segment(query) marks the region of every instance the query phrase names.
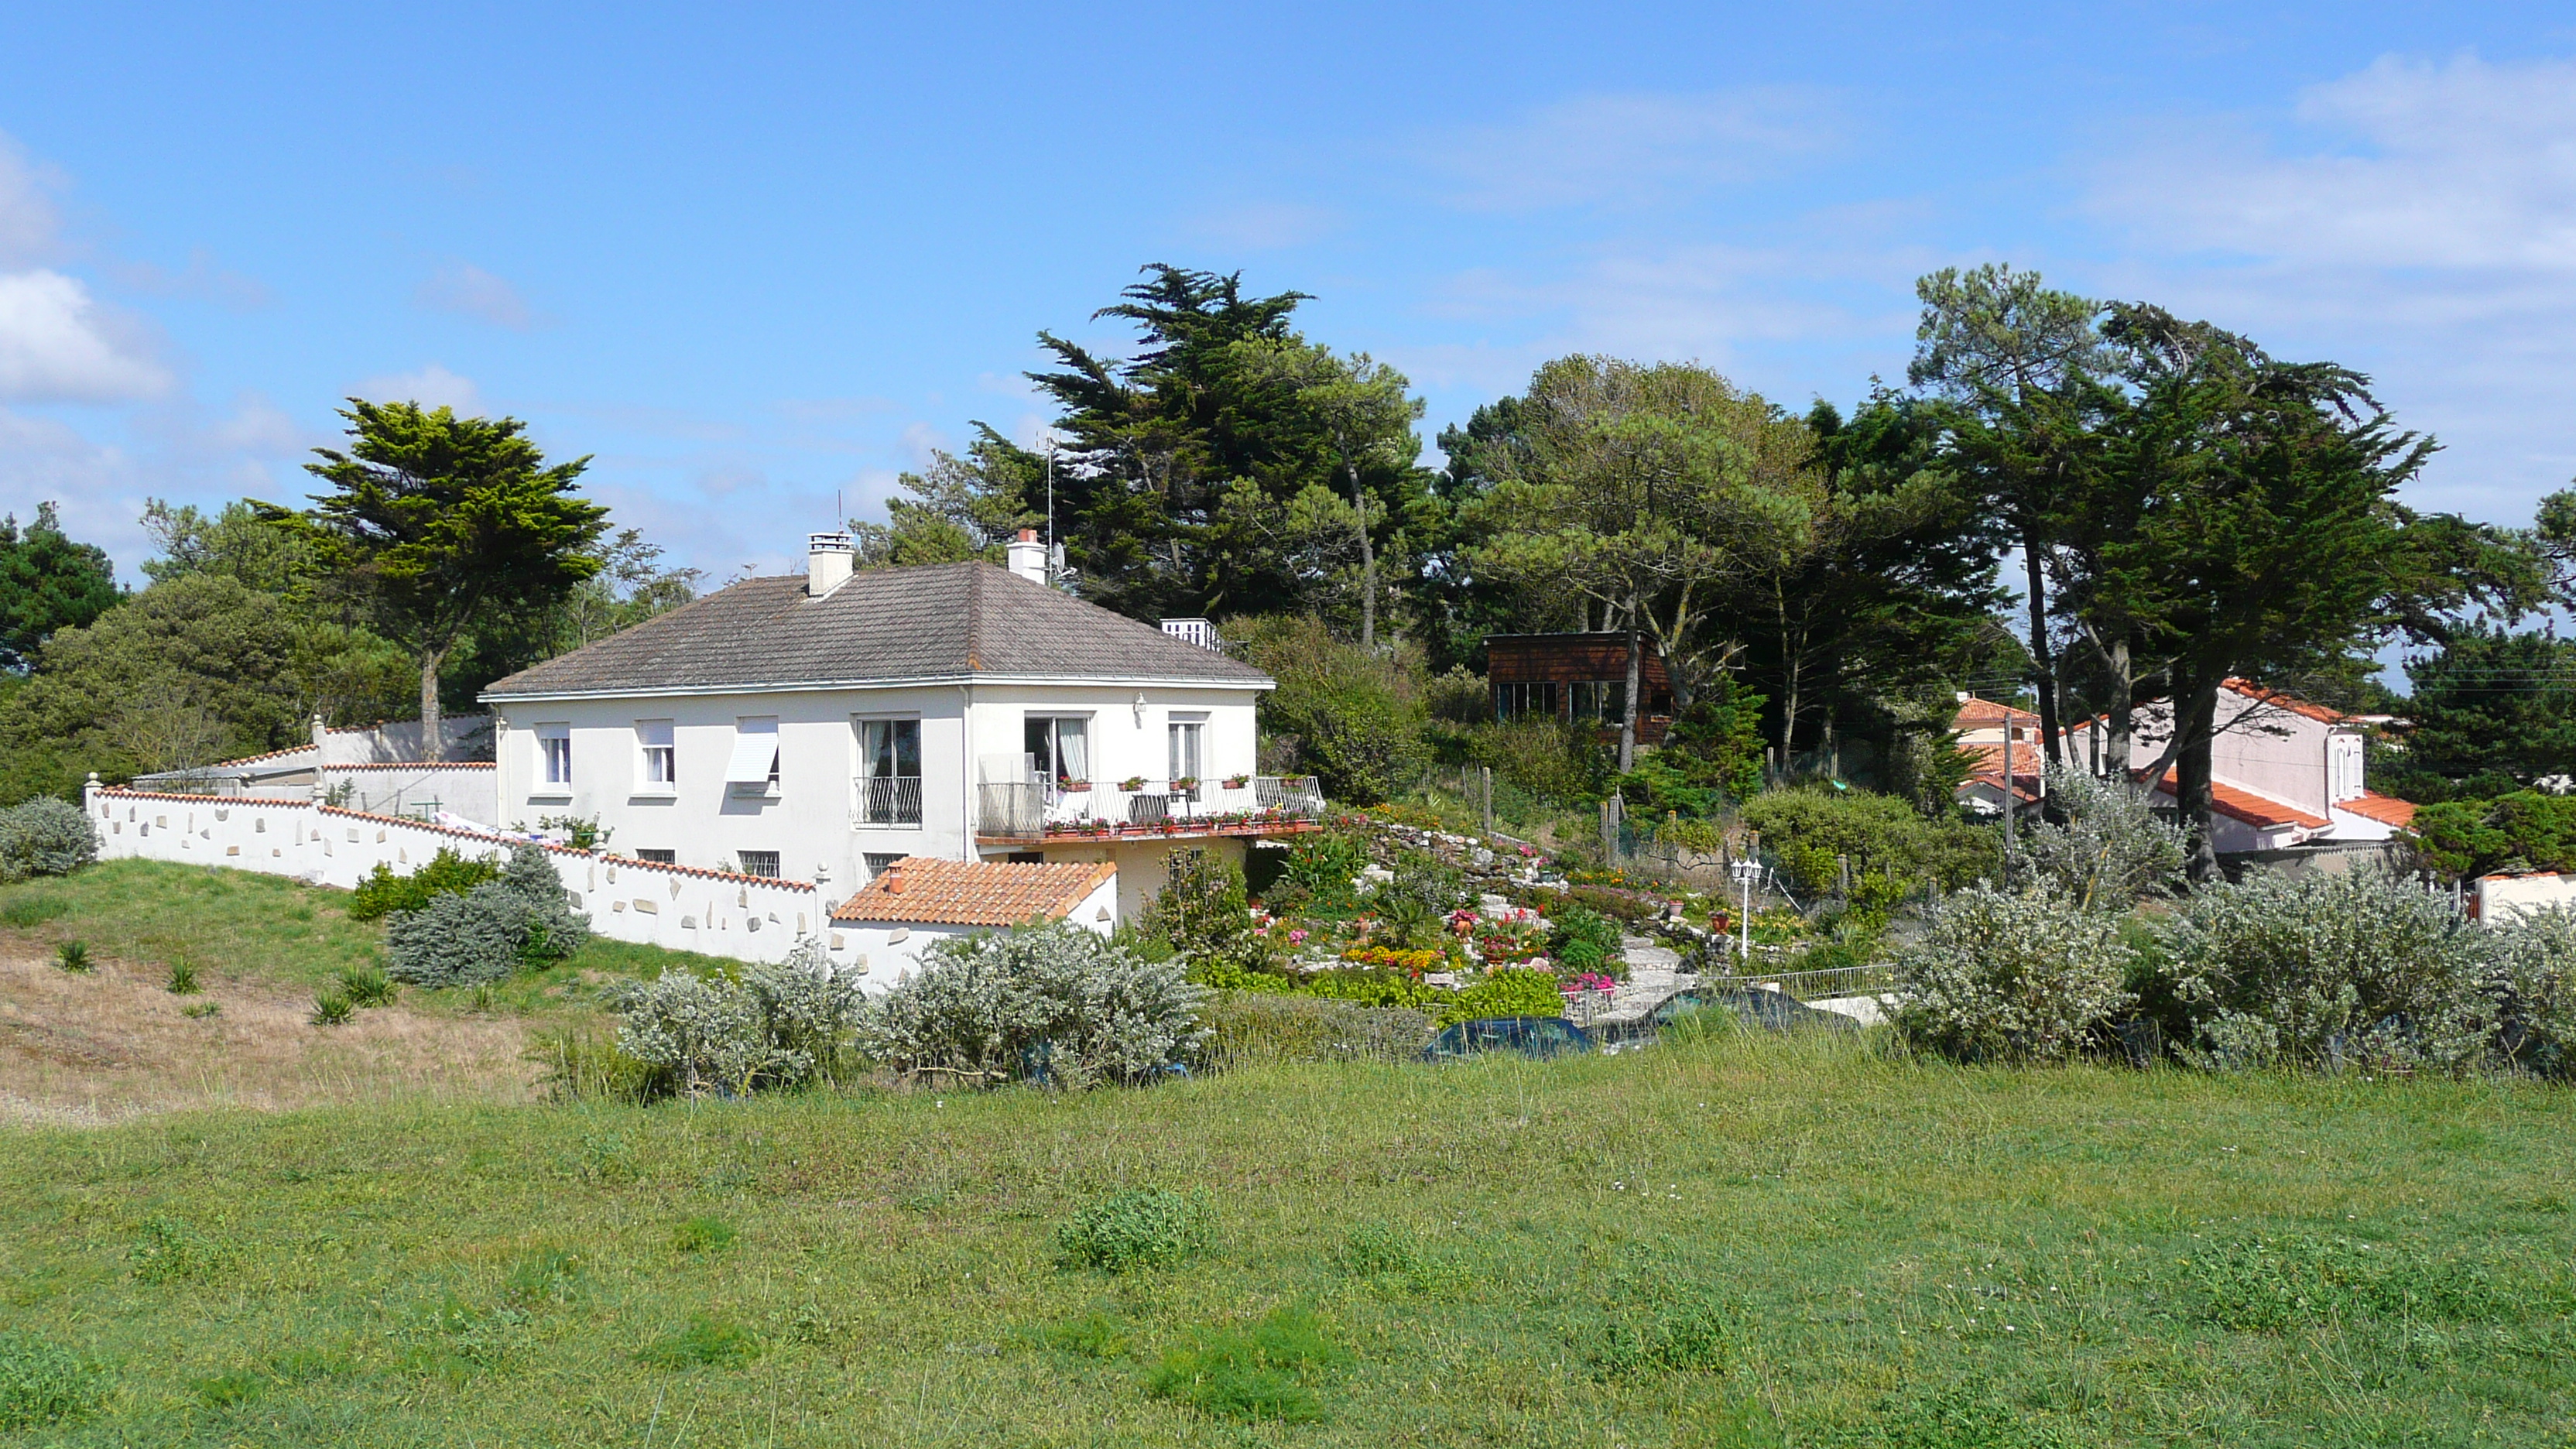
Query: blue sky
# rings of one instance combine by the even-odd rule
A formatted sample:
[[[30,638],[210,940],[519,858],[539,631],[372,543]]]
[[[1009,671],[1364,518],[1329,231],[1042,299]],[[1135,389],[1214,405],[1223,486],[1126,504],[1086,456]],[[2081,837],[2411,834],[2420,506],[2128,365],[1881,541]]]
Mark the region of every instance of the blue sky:
[[[1038,327],[1113,345],[1119,334],[1086,320],[1149,260],[1243,272],[1250,287],[1310,292],[1308,334],[1400,365],[1427,400],[1426,438],[1567,350],[1707,361],[1794,408],[1901,376],[1913,329],[1912,278],[1939,265],[2006,259],[2093,294],[2143,298],[2376,374],[2398,416],[2445,442],[2415,501],[2513,523],[2576,468],[2576,11],[2538,6],[2310,5],[1463,7],[214,7],[16,6],[0,24],[0,509],[53,499],[134,578],[143,498],[301,497],[304,450],[332,439],[343,394],[407,395],[525,417],[552,455],[596,454],[591,488],[678,557],[723,575],[787,562],[834,508],[873,515],[897,474],[983,419],[1026,438],[1041,421],[1022,379]]]

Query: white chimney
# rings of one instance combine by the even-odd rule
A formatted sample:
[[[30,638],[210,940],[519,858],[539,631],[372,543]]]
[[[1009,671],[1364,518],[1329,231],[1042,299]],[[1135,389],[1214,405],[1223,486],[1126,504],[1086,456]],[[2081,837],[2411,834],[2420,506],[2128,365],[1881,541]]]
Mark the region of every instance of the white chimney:
[[[849,534],[841,532],[809,534],[809,566],[808,597],[820,598],[828,595],[852,577],[855,561],[853,544]]]
[[[1018,532],[1016,539],[1007,545],[1007,568],[1013,573],[1041,584],[1047,583],[1046,546],[1040,542],[1035,528],[1022,528]]]

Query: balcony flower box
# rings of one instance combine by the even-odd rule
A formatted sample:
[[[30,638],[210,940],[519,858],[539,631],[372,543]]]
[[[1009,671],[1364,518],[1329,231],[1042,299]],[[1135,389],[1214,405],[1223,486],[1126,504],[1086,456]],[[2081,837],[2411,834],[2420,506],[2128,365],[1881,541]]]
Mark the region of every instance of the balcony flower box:
[[[1249,777],[1245,775],[1234,775],[1223,778],[1223,788],[1230,790],[1239,790],[1245,787],[1249,781]]]
[[[1123,791],[1130,793],[1141,792],[1145,783],[1143,777],[1129,777],[1120,782],[1118,788]]]
[[[1200,783],[1199,778],[1194,776],[1184,776],[1173,779],[1170,783],[1175,792],[1185,792],[1194,791]]]

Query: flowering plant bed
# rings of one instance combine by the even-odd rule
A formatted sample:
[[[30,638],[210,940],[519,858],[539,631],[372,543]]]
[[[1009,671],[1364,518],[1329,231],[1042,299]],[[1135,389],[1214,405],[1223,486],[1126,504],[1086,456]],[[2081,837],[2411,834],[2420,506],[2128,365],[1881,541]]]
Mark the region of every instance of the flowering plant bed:
[[[1409,949],[1364,945],[1345,951],[1342,955],[1343,960],[1363,965],[1381,967],[1417,975],[1446,967],[1448,959],[1445,953],[1430,949]]]

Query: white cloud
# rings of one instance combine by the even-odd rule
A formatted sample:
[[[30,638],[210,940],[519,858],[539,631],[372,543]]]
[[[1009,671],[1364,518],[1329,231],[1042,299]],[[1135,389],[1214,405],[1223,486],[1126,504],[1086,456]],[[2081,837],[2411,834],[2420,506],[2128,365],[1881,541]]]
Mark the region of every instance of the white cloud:
[[[2330,357],[2368,369],[2404,423],[2437,432],[2447,446],[2412,496],[2420,503],[2499,521],[2522,521],[2537,493],[2564,482],[2576,461],[2565,419],[2576,416],[2576,60],[2500,64],[2464,56],[2441,64],[2392,57],[2301,93],[2280,137],[2262,135],[2244,122],[2180,125],[2101,166],[2086,204],[2092,215],[2130,242],[2129,258],[2097,272],[2095,290],[2154,299],[2246,332],[2283,354]]]
[[[81,280],[47,269],[0,275],[0,401],[126,402],[162,394],[174,380],[159,358],[150,331],[137,320],[99,306]]]
[[[447,406],[460,413],[478,413],[484,406],[477,386],[471,379],[455,374],[435,361],[413,372],[370,377],[357,384],[352,395],[372,401],[411,401],[425,407]]]
[[[420,283],[414,294],[415,305],[427,310],[463,316],[511,330],[527,330],[535,324],[535,316],[521,293],[506,280],[471,264],[457,262],[446,265]]]
[[[916,468],[928,467],[935,452],[952,449],[953,443],[948,435],[925,421],[915,421],[906,425],[900,436],[901,445]]]
[[[1582,97],[1544,107],[1511,124],[1457,129],[1428,139],[1416,149],[1422,162],[1456,179],[1450,201],[1470,209],[1516,211],[1585,204],[1641,204],[1773,174],[1784,166],[1839,145],[1848,127],[1833,96],[1805,87],[1759,86],[1699,95],[1631,94]]]
[[[0,268],[22,266],[55,258],[59,251],[60,215],[50,193],[62,184],[58,173],[33,163],[22,146],[4,133],[0,133]]]

